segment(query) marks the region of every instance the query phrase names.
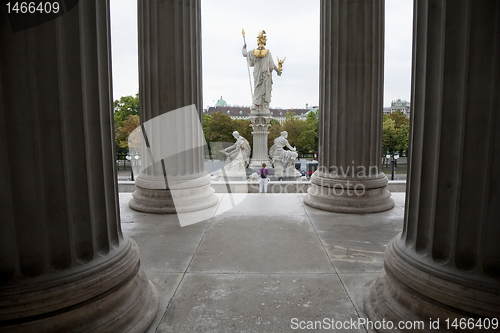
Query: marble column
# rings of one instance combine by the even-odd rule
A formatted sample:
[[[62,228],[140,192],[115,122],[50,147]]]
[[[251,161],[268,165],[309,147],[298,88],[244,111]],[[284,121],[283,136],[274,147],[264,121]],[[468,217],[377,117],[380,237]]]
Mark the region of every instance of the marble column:
[[[470,0],[454,1],[416,0],[414,10],[411,141],[404,227],[402,233],[394,238],[387,247],[384,269],[366,294],[365,307],[371,320],[422,320],[429,331],[429,320],[440,321],[439,330],[451,330],[453,321],[468,323],[464,326],[471,331],[490,331],[475,325],[486,318],[500,318],[500,190],[500,139],[498,107],[500,100],[500,2],[493,0],[474,1]]]
[[[175,0],[171,1],[149,0],[138,0],[139,27],[139,79],[141,124],[145,132],[142,142],[142,159],[144,168],[136,180],[136,189],[130,202],[130,207],[139,211],[151,213],[180,213],[200,210],[214,206],[218,201],[209,176],[204,170],[203,147],[203,135],[201,131],[202,117],[201,30],[201,21],[200,0]],[[171,154],[154,154],[154,150],[176,152]]]
[[[158,304],[157,291],[141,269],[136,243],[122,235],[117,196],[112,108],[111,68],[108,1],[80,1],[78,5],[59,17],[40,25],[14,33],[5,14],[1,10],[0,43],[0,144],[3,148],[0,166],[0,300],[0,332],[106,332],[145,331],[156,315]]]
[[[319,168],[311,178],[311,186],[305,199],[306,204],[322,210],[346,213],[370,213],[384,211],[392,208],[394,203],[387,188],[388,179],[381,171],[382,145],[383,64],[384,58],[384,0],[341,0],[337,1],[321,0],[320,46],[320,100],[319,123],[320,129],[318,154]]]

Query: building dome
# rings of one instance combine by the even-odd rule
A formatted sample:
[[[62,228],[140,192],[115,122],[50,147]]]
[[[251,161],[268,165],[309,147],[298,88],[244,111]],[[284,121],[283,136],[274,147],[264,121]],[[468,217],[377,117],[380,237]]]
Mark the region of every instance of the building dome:
[[[227,106],[227,104],[225,100],[224,101],[221,95],[221,98],[217,101],[216,106]]]

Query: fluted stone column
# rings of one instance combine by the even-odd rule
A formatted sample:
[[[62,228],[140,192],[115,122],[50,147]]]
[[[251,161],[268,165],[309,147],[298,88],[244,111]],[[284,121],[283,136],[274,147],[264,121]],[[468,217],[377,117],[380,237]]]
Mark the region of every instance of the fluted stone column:
[[[500,319],[500,190],[500,139],[498,106],[500,101],[500,2],[493,0],[476,1],[468,0],[456,1],[416,0],[414,11],[414,26],[410,163],[403,232],[390,242],[387,248],[384,269],[365,297],[365,306],[371,320],[387,319],[396,322],[402,320],[423,320],[429,330],[429,318],[440,321],[440,330],[447,330],[446,319],[451,323],[456,319],[473,324],[486,317]],[[490,331],[477,326],[466,326],[473,331]]]
[[[321,0],[320,60],[320,106],[319,119],[320,129],[318,154],[319,168],[311,178],[311,186],[305,199],[306,204],[319,209],[336,212],[351,213],[369,213],[383,211],[392,208],[394,204],[387,189],[387,179],[381,170],[382,144],[383,67],[384,55],[384,0],[341,0],[337,1]]]
[[[109,22],[109,1],[80,1],[77,6],[58,18],[37,26],[14,33],[2,9],[0,31],[0,145],[3,149],[0,168],[0,332],[144,332],[156,314],[158,303],[157,291],[140,268],[137,244],[122,235],[117,196],[112,109]]]
[[[218,199],[210,185],[211,179],[204,169],[202,133],[196,129],[202,121],[201,27],[200,0],[175,0],[171,1],[149,0],[138,0],[139,29],[139,69],[140,111],[141,123],[148,139],[142,141],[142,156],[144,169],[136,179],[136,188],[129,206],[138,211],[153,213],[179,213],[200,210],[216,205]],[[196,118],[187,113],[183,115],[178,113],[173,117],[164,121],[156,121],[159,116],[193,104],[197,110]],[[168,157],[159,155],[153,156],[147,152],[155,149],[179,152]],[[149,121],[151,125],[148,129],[143,126]]]

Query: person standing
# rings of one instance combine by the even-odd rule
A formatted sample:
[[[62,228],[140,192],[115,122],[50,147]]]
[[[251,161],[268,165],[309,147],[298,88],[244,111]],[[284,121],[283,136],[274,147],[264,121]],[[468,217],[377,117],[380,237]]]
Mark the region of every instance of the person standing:
[[[259,192],[262,193],[262,192],[267,193],[268,177],[269,171],[266,167],[266,164],[264,163],[263,162],[262,167],[259,171],[259,178],[260,176],[259,184],[260,184],[259,188]]]

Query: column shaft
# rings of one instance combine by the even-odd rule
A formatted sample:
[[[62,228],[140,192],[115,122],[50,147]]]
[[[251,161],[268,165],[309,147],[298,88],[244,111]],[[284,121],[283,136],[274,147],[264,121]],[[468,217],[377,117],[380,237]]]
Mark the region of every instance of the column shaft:
[[[387,249],[385,269],[367,295],[366,306],[371,318],[383,317],[396,320],[422,318],[428,323],[430,318],[452,319],[457,318],[500,317],[500,244],[497,239],[500,232],[500,193],[497,188],[500,181],[500,137],[498,113],[495,109],[499,102],[500,80],[500,3],[494,0],[476,1],[469,0],[447,1],[417,0],[414,11],[414,42],[410,163],[403,234],[393,239]],[[390,310],[399,304],[405,304],[406,310],[399,314]]]
[[[139,26],[139,79],[141,124],[147,138],[148,146],[143,137],[141,158],[145,167],[137,178],[136,189],[130,202],[130,207],[139,211],[155,213],[177,213],[199,210],[213,206],[218,202],[210,185],[211,179],[204,169],[203,148],[203,134],[200,130],[202,118],[201,33],[201,21],[200,0],[176,0],[170,1],[148,0],[140,0],[138,4]],[[195,118],[189,114],[171,113],[169,117],[159,117],[173,111],[193,104],[197,109]],[[149,155],[148,151],[176,151],[171,157],[164,153]],[[149,127],[145,126],[149,121]]]
[[[4,12],[0,29],[0,144],[4,148],[0,172],[0,212],[2,219],[0,226],[0,331],[22,331],[67,332],[79,330],[94,331],[122,331],[130,329],[145,330],[153,318],[157,308],[156,290],[140,269],[137,246],[121,233],[117,196],[112,111],[109,23],[109,1],[80,1],[78,5],[52,21],[14,33]]]
[[[305,200],[308,205],[325,210],[352,213],[365,213],[382,211],[392,208],[394,204],[387,189],[387,179],[381,171],[383,78],[384,44],[384,1],[359,0],[353,1],[344,0],[336,1],[322,0],[321,5],[320,67],[320,107],[319,118],[320,130],[318,156],[320,166],[311,179],[311,187]]]
[[[251,115],[252,123],[251,125],[253,130],[252,134],[253,138],[253,146],[252,157],[251,161],[249,165],[250,168],[258,169],[262,168],[263,163],[270,167],[269,153],[267,144],[268,136],[268,129],[271,117],[269,112],[260,113],[254,112],[256,113]]]

